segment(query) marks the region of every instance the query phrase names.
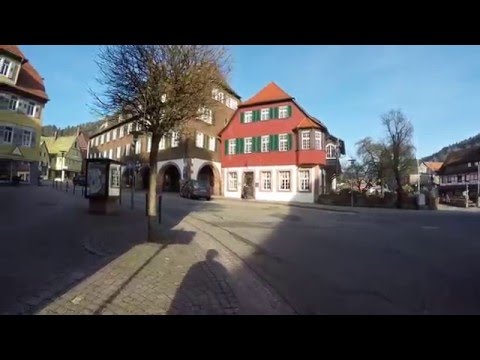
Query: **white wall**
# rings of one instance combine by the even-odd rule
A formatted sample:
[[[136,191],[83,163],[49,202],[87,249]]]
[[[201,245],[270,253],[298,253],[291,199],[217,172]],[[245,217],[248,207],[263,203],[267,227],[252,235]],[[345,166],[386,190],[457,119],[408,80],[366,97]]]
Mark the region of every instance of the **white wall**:
[[[317,176],[315,169],[310,169],[310,174],[312,191],[307,193],[302,192],[298,192],[298,183],[299,179],[297,166],[293,165],[289,165],[285,166],[269,166],[247,167],[224,168],[222,173],[223,179],[223,188],[225,197],[234,198],[241,198],[241,190],[243,183],[243,172],[254,172],[254,182],[258,183],[258,187],[255,187],[255,200],[272,201],[300,202],[313,203],[314,201],[314,193],[313,191],[315,176]],[[291,191],[278,191],[278,172],[283,170],[290,171],[291,173]],[[272,191],[261,191],[260,175],[261,171],[272,171]],[[237,172],[238,180],[238,184],[237,191],[228,191],[228,172]]]
[[[196,180],[198,176],[198,174],[200,170],[204,165],[212,163],[211,164],[217,169],[219,174],[222,175],[222,171],[221,164],[218,162],[209,161],[202,159],[197,158],[193,158],[191,159],[192,163],[192,174],[191,179]]]
[[[157,162],[157,171],[161,171],[160,170],[164,165],[168,163],[173,164],[171,163],[176,164],[180,172],[181,179],[183,179],[183,168],[184,166],[183,159],[173,159],[169,160],[161,161]]]

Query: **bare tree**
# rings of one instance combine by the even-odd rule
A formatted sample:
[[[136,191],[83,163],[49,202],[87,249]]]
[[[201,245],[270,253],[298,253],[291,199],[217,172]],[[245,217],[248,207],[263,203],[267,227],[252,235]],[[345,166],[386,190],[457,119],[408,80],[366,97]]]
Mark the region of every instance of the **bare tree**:
[[[391,168],[393,172],[396,184],[397,198],[397,207],[401,207],[403,198],[402,179],[408,172],[411,168],[415,149],[412,143],[413,131],[413,125],[400,110],[392,110],[382,116],[382,123],[385,127],[386,131],[386,141],[387,147],[391,155]]]
[[[342,175],[342,179],[348,184],[350,188],[356,188],[360,193],[362,190],[362,184],[366,184],[368,187],[368,183],[369,183],[365,164],[357,161],[355,163],[346,165],[344,171]]]
[[[101,93],[93,93],[96,107],[103,115],[121,114],[138,126],[141,132],[151,136],[151,150],[149,158],[150,171],[149,186],[148,226],[149,240],[153,240],[153,228],[156,216],[157,160],[159,143],[162,137],[174,131],[182,134],[188,130],[185,125],[191,120],[197,118],[205,108],[212,108],[215,104],[212,98],[212,90],[226,85],[226,77],[230,70],[230,58],[226,48],[220,46],[198,45],[121,45],[103,47],[97,61],[100,73],[98,81],[102,89]]]

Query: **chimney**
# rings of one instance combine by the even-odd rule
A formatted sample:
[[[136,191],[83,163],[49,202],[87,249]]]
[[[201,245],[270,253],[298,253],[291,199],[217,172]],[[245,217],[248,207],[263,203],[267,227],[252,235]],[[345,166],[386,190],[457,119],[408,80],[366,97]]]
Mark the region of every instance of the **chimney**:
[[[57,140],[58,136],[58,131],[55,131],[54,136],[55,140]]]

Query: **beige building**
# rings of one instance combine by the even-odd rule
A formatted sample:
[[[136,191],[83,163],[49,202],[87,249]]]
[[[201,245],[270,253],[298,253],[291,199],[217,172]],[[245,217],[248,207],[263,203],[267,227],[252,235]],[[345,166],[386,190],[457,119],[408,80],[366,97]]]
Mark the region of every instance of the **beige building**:
[[[189,134],[172,133],[161,139],[158,151],[158,186],[163,191],[179,191],[180,182],[190,179],[197,179],[210,183],[214,194],[220,194],[222,188],[221,184],[220,141],[218,135],[228,122],[238,106],[240,98],[231,88],[212,90],[212,96],[216,101],[215,106],[210,109],[205,109],[199,117],[188,124]],[[88,153],[88,158],[108,158],[123,162],[125,166],[123,178],[127,185],[131,182],[134,167],[138,172],[136,187],[147,188],[150,170],[148,165],[151,148],[151,137],[147,135],[140,136],[134,148],[131,132],[134,126],[131,121],[119,118],[106,121],[97,133],[93,134],[89,140]]]
[[[60,181],[71,179],[77,174],[81,173],[82,167],[82,159],[81,150],[76,135],[72,136],[60,136],[56,133],[53,137],[43,137],[40,139],[44,142],[49,155],[49,164],[48,179]]]

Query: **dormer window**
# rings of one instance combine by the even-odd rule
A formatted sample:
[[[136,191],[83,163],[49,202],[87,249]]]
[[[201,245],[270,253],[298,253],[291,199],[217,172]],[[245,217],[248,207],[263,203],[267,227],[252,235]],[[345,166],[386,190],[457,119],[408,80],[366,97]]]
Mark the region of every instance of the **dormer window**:
[[[27,115],[29,116],[33,116],[35,112],[35,103],[31,102],[28,102],[27,107]]]
[[[15,111],[17,109],[18,103],[18,98],[14,96],[13,95],[10,99],[9,104],[9,109]]]
[[[310,131],[303,131],[301,134],[301,148],[302,150],[306,150],[310,149]]]
[[[326,158],[329,159],[335,159],[336,157],[335,145],[331,144],[328,144],[326,147]]]
[[[11,65],[11,61],[7,59],[3,58],[4,59],[0,58],[0,75],[8,76],[10,67]]]

